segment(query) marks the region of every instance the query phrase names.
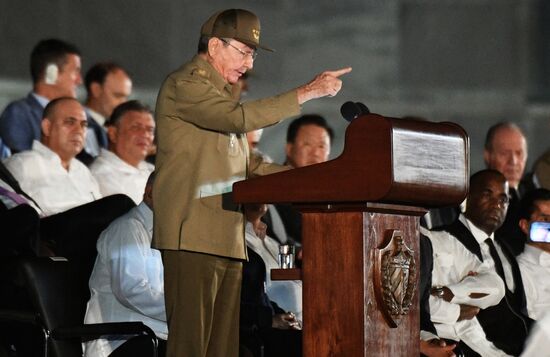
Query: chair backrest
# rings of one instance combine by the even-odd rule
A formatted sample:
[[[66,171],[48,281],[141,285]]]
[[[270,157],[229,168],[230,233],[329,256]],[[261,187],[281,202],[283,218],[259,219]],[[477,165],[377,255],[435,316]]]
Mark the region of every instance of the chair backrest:
[[[70,326],[83,324],[86,302],[86,292],[82,290],[82,285],[70,262],[64,258],[56,257],[25,258],[20,264],[30,298],[36,310],[40,315],[45,328],[49,331],[62,326]],[[50,339],[49,347],[54,356],[61,357],[78,356],[82,354],[80,341],[57,341]]]

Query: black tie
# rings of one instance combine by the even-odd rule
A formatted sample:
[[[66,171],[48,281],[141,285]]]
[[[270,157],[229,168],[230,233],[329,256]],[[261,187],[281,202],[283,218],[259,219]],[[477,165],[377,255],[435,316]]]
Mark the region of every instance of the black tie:
[[[501,278],[503,280],[506,287],[508,289],[506,282],[502,262],[493,242],[491,238],[486,238],[485,243],[489,246],[489,250],[494,262],[495,268],[497,273]]]

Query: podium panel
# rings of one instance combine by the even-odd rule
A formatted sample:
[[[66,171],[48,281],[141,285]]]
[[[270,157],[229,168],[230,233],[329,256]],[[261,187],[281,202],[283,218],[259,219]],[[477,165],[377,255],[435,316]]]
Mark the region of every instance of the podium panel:
[[[413,252],[415,261],[419,263],[418,240],[419,217],[426,211],[412,207],[368,204],[363,211],[353,212],[339,211],[337,206],[328,211],[320,207],[317,211],[312,207],[303,210],[302,220],[303,228],[303,291],[304,309],[303,356],[419,356],[419,319],[418,294],[414,295],[408,314],[403,317],[396,328],[391,327],[383,313],[381,303],[377,297],[374,282],[375,249],[383,248],[388,242],[393,231],[398,230],[402,233],[405,243]],[[418,273],[414,284],[418,285]]]

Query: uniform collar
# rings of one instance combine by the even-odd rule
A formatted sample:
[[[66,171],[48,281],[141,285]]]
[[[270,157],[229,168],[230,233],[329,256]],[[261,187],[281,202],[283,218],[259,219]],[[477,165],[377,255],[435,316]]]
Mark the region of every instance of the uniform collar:
[[[232,86],[224,80],[222,76],[215,70],[215,68],[202,57],[196,54],[192,61],[192,63],[198,68],[192,71],[193,76],[196,70],[198,75],[206,78],[220,91],[227,90],[230,94]]]

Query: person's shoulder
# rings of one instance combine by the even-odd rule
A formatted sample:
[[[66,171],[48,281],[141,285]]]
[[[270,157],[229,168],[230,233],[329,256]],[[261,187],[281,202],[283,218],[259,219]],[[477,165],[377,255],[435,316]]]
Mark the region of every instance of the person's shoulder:
[[[107,228],[103,231],[101,235],[103,244],[107,244],[111,241],[117,239],[122,239],[130,234],[127,233],[133,232],[137,227],[143,226],[139,214],[138,206],[135,206],[127,212],[121,216],[112,221]]]
[[[206,61],[202,59],[198,56],[195,56],[192,60],[184,64],[178,69],[170,74],[169,77],[176,81],[176,82],[181,80],[190,81],[196,81],[201,82],[209,80],[213,69],[211,66],[206,65]]]
[[[9,167],[15,165],[31,165],[41,160],[41,155],[36,151],[31,149],[29,150],[21,151],[21,152],[14,154],[8,158],[4,161],[5,165]]]
[[[523,252],[517,256],[516,260],[520,266],[532,266],[541,267],[541,259],[550,259],[550,253],[544,251],[536,247],[526,244]]]
[[[31,110],[35,104],[39,106],[38,102],[34,103],[32,98],[29,97],[31,96],[28,96],[15,100],[11,102],[7,105],[2,113],[2,117],[10,116],[12,115],[19,114],[22,112]]]
[[[102,173],[105,170],[112,170],[114,165],[112,163],[110,159],[111,157],[111,152],[105,149],[102,149],[100,153],[89,167],[89,169],[94,175]]]

